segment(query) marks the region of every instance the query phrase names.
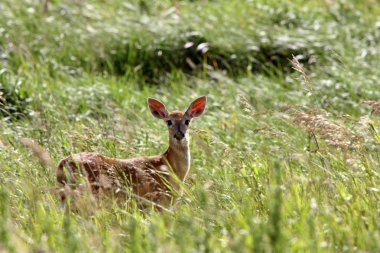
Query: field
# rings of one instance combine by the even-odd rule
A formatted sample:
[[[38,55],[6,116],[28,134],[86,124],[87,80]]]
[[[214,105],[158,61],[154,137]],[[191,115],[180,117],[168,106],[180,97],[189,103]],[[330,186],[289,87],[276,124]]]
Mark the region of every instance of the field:
[[[1,0],[0,5],[0,252],[333,252],[380,252],[380,101],[380,17],[380,4],[376,1],[309,1],[271,0],[249,1],[190,1],[52,0],[47,3],[37,0]],[[69,154],[85,151],[96,151],[112,157],[124,158],[160,154],[167,149],[167,130],[165,124],[151,116],[145,99],[153,97],[162,101],[171,109],[185,110],[192,100],[203,95],[209,96],[205,114],[191,123],[191,172],[183,187],[183,195],[167,211],[139,210],[133,198],[121,203],[110,200],[94,204],[88,195],[83,196],[76,211],[65,211],[58,198],[54,171],[47,156],[42,152],[35,154],[21,143],[28,137],[45,149],[55,164]]]

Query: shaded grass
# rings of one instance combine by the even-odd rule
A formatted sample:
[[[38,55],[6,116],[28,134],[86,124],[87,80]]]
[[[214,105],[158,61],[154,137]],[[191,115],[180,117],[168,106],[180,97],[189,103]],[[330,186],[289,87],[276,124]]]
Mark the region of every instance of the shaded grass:
[[[126,4],[115,0],[113,4],[92,2],[80,3],[73,1],[58,1],[51,3],[47,13],[42,13],[40,1],[31,1],[24,4],[15,4],[11,1],[5,1],[1,6],[4,11],[1,17],[3,54],[14,70],[23,71],[41,64],[48,66],[48,75],[56,75],[56,70],[62,70],[73,74],[90,71],[101,72],[105,71],[121,75],[130,75],[141,74],[143,80],[158,83],[162,81],[162,76],[177,69],[187,72],[202,71],[209,69],[225,70],[234,76],[251,71],[268,72],[272,67],[290,70],[289,58],[297,54],[301,61],[311,64],[325,60],[328,56],[324,52],[331,51],[349,55],[344,50],[351,52],[366,48],[365,57],[373,57],[379,35],[373,19],[380,12],[376,4],[324,3],[311,2],[300,4],[296,4],[285,1],[274,4],[270,2],[241,2],[229,3],[228,1],[195,3],[184,1],[174,5],[172,1],[163,1],[141,5],[139,1]],[[343,29],[335,29],[343,24]]]
[[[27,116],[28,112],[28,104],[30,101],[29,94],[19,89],[23,81],[19,79],[14,77],[12,74],[7,72],[5,68],[0,71],[0,116],[4,117],[7,120],[12,120]]]

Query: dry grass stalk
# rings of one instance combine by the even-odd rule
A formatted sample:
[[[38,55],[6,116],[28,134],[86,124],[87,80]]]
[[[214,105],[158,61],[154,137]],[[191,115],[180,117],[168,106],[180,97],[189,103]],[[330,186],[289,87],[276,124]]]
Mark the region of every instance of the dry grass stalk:
[[[259,116],[264,116],[271,115],[274,113],[272,112],[260,112],[262,113],[257,112],[244,95],[240,95],[240,101],[244,108],[244,112],[248,113],[249,115],[248,116],[252,119],[254,119]],[[284,134],[283,132],[278,129],[275,128],[271,125],[265,124],[264,122],[260,122],[260,126],[255,129],[254,130],[255,133],[259,133],[259,132],[269,136],[283,136]]]
[[[210,140],[211,141],[210,144],[218,144],[222,146],[224,148],[222,149],[228,150],[230,149],[228,145],[216,137],[208,133],[207,131],[195,128],[194,128],[191,130],[202,136],[207,136]]]
[[[301,74],[301,79],[302,77],[303,83],[309,88],[307,89],[312,90],[312,86],[309,78],[304,67],[303,66],[294,55],[291,61],[290,61],[292,65],[292,68],[296,71]]]
[[[1,138],[0,141],[0,149],[5,149],[6,148],[5,144],[1,141]]]
[[[244,107],[244,111],[247,112],[249,112],[252,116],[256,116],[257,115],[256,111],[253,107],[249,102],[247,98],[243,95],[238,96],[240,97],[240,101]]]
[[[4,94],[1,90],[0,93],[0,104],[3,105],[6,103],[6,100],[4,96],[3,97]]]
[[[350,130],[342,126],[340,126],[334,123],[321,114],[316,115],[311,113],[305,112],[297,112],[294,117],[294,122],[298,123],[310,133],[315,134],[319,136],[323,139],[330,145],[337,147],[344,148],[342,149],[352,148],[356,147],[362,140],[364,137],[357,135]]]
[[[257,112],[253,106],[252,106],[248,100],[244,95],[240,95],[240,101],[244,108],[244,111],[248,113],[253,117],[255,117],[265,115],[268,113],[266,112]]]
[[[362,103],[369,105],[372,109],[371,114],[380,114],[380,102],[378,101],[363,101]]]
[[[41,146],[31,139],[29,138],[22,138],[20,141],[22,145],[30,149],[33,153],[38,159],[40,164],[43,166],[50,167],[48,168],[53,168],[55,167],[54,163],[51,158],[48,152]]]
[[[228,164],[228,159],[231,153],[231,150],[229,146],[225,143],[216,137],[210,134],[206,131],[195,128],[194,128],[191,130],[195,132],[201,137],[205,137],[209,139],[210,140],[210,144],[216,144],[222,146],[223,150],[223,157],[220,164],[222,167]]]

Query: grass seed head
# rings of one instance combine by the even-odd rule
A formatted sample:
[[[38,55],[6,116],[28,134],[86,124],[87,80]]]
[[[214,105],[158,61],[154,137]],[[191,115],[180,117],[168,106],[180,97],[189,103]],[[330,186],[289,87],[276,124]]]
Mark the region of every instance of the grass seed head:
[[[295,56],[294,55],[291,61],[292,68],[296,71],[301,74],[301,78],[303,82],[310,90],[312,89],[312,85],[310,80],[308,76],[304,67],[303,66]]]
[[[20,141],[23,146],[29,148],[38,159],[40,164],[43,166],[51,168],[54,168],[54,163],[49,154],[43,147],[38,144],[33,140],[29,138],[22,138]]]
[[[362,138],[361,136],[354,133],[349,129],[343,126],[341,126],[333,122],[325,116],[321,114],[315,114],[311,112],[296,112],[294,116],[294,122],[300,125],[309,133],[316,134],[326,141],[330,145],[345,149],[350,148],[354,148],[361,142]]]

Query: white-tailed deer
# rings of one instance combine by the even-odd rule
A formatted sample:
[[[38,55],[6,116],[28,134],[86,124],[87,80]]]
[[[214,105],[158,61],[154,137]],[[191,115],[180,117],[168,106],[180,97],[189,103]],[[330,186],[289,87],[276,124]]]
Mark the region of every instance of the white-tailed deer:
[[[159,101],[151,98],[148,99],[148,105],[154,117],[164,120],[167,125],[169,132],[169,146],[166,152],[161,155],[128,159],[120,159],[110,158],[98,153],[78,153],[65,158],[60,161],[57,168],[56,173],[58,183],[62,186],[61,195],[62,199],[65,199],[64,189],[68,187],[76,187],[79,177],[83,177],[89,185],[93,194],[98,195],[104,193],[115,195],[129,189],[136,195],[148,201],[156,203],[160,205],[166,205],[170,203],[172,199],[171,188],[177,188],[178,181],[184,181],[189,171],[190,165],[190,159],[189,140],[187,130],[191,119],[200,116],[203,112],[206,106],[206,96],[199,98],[192,102],[186,112],[176,111],[169,113],[166,109],[165,105]]]

